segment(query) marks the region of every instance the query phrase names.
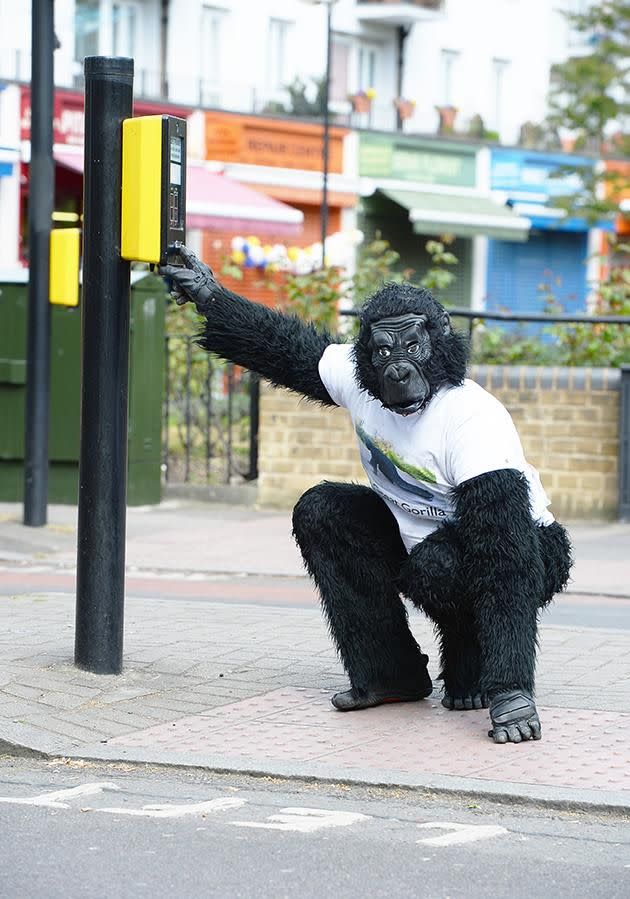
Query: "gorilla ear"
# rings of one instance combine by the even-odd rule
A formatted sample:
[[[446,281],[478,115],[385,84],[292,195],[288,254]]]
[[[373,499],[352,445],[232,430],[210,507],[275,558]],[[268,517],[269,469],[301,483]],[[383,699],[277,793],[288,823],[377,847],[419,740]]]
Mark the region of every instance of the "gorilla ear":
[[[445,337],[451,333],[451,325],[450,318],[447,312],[443,312],[441,318],[441,322],[443,334]]]

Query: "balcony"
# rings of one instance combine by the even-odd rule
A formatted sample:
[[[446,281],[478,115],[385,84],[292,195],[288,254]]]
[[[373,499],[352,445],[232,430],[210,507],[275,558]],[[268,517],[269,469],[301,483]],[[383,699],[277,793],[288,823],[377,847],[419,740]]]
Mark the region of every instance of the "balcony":
[[[418,22],[435,20],[443,13],[444,0],[394,0],[357,0],[357,17],[362,21],[368,23],[378,23],[387,25],[408,27]]]

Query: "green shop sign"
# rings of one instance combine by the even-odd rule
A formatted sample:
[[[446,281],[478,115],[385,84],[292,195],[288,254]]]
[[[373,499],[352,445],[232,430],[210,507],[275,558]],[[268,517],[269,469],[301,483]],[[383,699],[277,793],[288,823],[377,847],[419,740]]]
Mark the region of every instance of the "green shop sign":
[[[407,180],[430,184],[436,184],[471,187],[475,185],[475,148],[462,148],[445,145],[434,146],[428,143],[391,141],[370,137],[362,137],[359,146],[359,172],[361,176]]]

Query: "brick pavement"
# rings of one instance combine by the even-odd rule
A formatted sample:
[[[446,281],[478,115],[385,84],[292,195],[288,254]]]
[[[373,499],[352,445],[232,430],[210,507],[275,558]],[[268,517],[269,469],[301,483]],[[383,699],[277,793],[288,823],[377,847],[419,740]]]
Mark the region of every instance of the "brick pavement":
[[[545,732],[542,743],[496,747],[487,737],[487,712],[447,713],[439,705],[439,692],[424,703],[388,707],[347,715],[334,712],[328,695],[346,683],[317,607],[294,608],[208,601],[127,599],[124,672],[119,676],[97,676],[72,666],[74,603],[70,593],[0,597],[2,628],[0,639],[0,732],[6,740],[61,755],[142,761],[410,785],[608,804],[630,807],[630,631],[543,626],[537,693]],[[413,614],[414,633],[430,655],[435,676],[437,653],[428,622]]]
[[[0,740],[61,755],[157,762],[479,792],[630,806],[630,663],[630,601],[611,596],[630,597],[630,525],[574,525],[578,562],[573,587],[582,596],[557,600],[557,614],[543,621],[538,672],[538,701],[542,711],[544,735],[542,743],[495,747],[486,736],[487,712],[447,713],[441,708],[437,691],[427,702],[341,715],[328,704],[329,693],[347,684],[290,536],[289,515],[176,501],[154,508],[129,510],[125,667],[120,677],[96,676],[73,667],[74,615],[75,509],[51,506],[48,527],[28,530],[20,526],[20,506],[0,504],[0,625]],[[434,676],[437,656],[431,629],[422,616],[412,614],[414,632],[431,656]],[[578,604],[588,604],[591,627],[574,627]]]

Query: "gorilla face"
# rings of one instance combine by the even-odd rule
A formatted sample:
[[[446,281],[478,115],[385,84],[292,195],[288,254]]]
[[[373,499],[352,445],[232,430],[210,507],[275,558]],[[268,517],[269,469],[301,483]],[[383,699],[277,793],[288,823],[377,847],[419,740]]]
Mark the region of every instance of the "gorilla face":
[[[405,415],[422,412],[438,389],[445,384],[456,386],[462,383],[465,377],[468,345],[466,338],[452,327],[448,314],[428,290],[408,284],[387,284],[368,299],[360,313],[360,329],[354,347],[355,374],[358,384],[386,408],[398,414]]]
[[[427,316],[411,314],[386,318],[372,325],[369,346],[373,366],[377,375],[381,400],[386,407],[402,415],[408,415],[419,410],[424,404],[430,394],[430,386],[423,372],[423,365],[431,354],[431,344],[427,329]]]

